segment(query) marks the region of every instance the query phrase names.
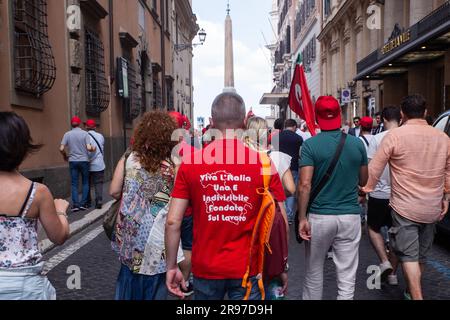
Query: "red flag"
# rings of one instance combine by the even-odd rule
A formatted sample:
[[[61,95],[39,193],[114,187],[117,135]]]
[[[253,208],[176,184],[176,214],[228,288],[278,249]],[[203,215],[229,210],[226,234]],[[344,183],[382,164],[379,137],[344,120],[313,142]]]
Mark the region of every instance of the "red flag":
[[[296,113],[299,117],[306,121],[306,124],[312,136],[316,136],[316,129],[315,112],[314,108],[307,84],[304,68],[301,62],[301,56],[299,56],[295,69],[293,79],[290,90],[289,99],[289,105],[292,111]]]

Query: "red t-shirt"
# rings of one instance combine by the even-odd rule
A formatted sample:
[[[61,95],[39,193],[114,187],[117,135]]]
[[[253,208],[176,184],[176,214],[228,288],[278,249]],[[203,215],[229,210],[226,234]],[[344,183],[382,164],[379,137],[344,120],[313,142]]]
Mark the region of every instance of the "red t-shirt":
[[[248,261],[250,243],[253,229],[260,207],[262,197],[257,194],[257,189],[263,187],[262,165],[258,153],[248,148],[240,140],[219,140],[213,142],[205,148],[193,154],[190,162],[185,160],[179,169],[172,196],[174,198],[189,199],[193,209],[194,228],[193,233],[192,272],[197,277],[207,279],[243,279]],[[273,165],[271,178],[270,189],[276,201],[281,202],[286,199],[280,179]],[[253,277],[257,272],[250,272]],[[254,264],[251,271],[255,270]]]
[[[179,145],[180,145],[179,154],[180,157],[189,159],[193,153],[197,151],[197,149],[183,140]],[[192,216],[192,207],[190,206],[186,209],[185,216],[185,217],[189,217]]]

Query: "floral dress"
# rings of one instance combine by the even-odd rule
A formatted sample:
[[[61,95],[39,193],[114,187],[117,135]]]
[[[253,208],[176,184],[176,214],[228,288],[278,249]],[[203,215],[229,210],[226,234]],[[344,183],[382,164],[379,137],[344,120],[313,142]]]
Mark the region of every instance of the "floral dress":
[[[39,263],[42,257],[38,246],[37,223],[37,219],[25,218],[34,199],[36,191],[36,186],[33,182],[29,196],[24,208],[19,216],[13,217],[0,214],[0,269],[14,269],[34,266]]]
[[[122,200],[116,226],[115,235],[112,244],[112,248],[119,256],[121,263],[129,268],[134,274],[153,275],[166,273],[165,250],[162,250],[161,253],[153,263],[151,268],[144,267],[149,255],[149,248],[152,244],[148,242],[151,241],[155,225],[155,221],[160,221],[160,214],[166,214],[170,197],[173,187],[174,181],[173,166],[168,162],[164,162],[161,166],[161,171],[154,174],[149,172],[141,166],[138,157],[133,152],[128,159],[126,165],[126,171],[123,189]],[[159,239],[164,236],[164,230],[159,230]]]
[[[26,216],[35,198],[37,185],[33,182],[20,214],[16,217],[4,215],[0,214],[0,300],[56,300],[56,291],[46,277],[41,275],[44,265],[38,244],[38,237],[37,230],[38,220],[27,218]]]

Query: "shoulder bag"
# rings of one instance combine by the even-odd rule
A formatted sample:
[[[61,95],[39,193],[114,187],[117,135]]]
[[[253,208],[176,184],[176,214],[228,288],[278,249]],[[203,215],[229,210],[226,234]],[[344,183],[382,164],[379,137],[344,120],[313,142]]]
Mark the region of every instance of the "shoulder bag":
[[[332,176],[342,152],[347,138],[347,134],[342,133],[340,141],[332,161],[328,169],[318,185],[311,193],[311,194],[307,210],[307,214],[309,213],[311,205],[323,189],[327,184]],[[295,216],[295,234],[297,242],[301,244],[304,240],[300,237],[299,230],[299,223],[300,219],[299,214],[299,209]]]
[[[103,221],[103,228],[107,236],[110,240],[113,240],[113,236],[115,229],[118,214],[120,210],[121,204],[121,199],[119,200],[115,200],[114,202],[108,210],[105,215]],[[125,182],[126,170],[126,164],[129,157],[131,153],[131,150],[127,150],[124,155],[124,180]],[[122,188],[123,190],[123,185]]]

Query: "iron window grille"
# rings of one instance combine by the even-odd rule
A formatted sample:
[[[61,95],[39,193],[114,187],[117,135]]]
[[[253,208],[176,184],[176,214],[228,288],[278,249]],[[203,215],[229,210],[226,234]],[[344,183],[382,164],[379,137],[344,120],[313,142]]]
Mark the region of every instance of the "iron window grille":
[[[142,106],[142,92],[138,83],[138,79],[137,77],[141,74],[136,72],[135,66],[127,59],[128,65],[128,80],[129,96],[129,100],[127,108],[127,114],[126,121],[131,122],[135,119],[141,114]]]
[[[48,36],[47,13],[47,2],[44,0],[14,0],[13,4],[14,36],[14,77],[16,90],[35,96],[38,98],[53,87],[56,77],[56,70],[55,61]]]
[[[105,62],[104,53],[104,47],[98,34],[90,30],[86,29],[85,34],[85,60],[86,82],[86,113],[94,115],[98,115],[103,112],[108,108],[110,100],[110,95],[108,83],[106,78],[104,60]]]

